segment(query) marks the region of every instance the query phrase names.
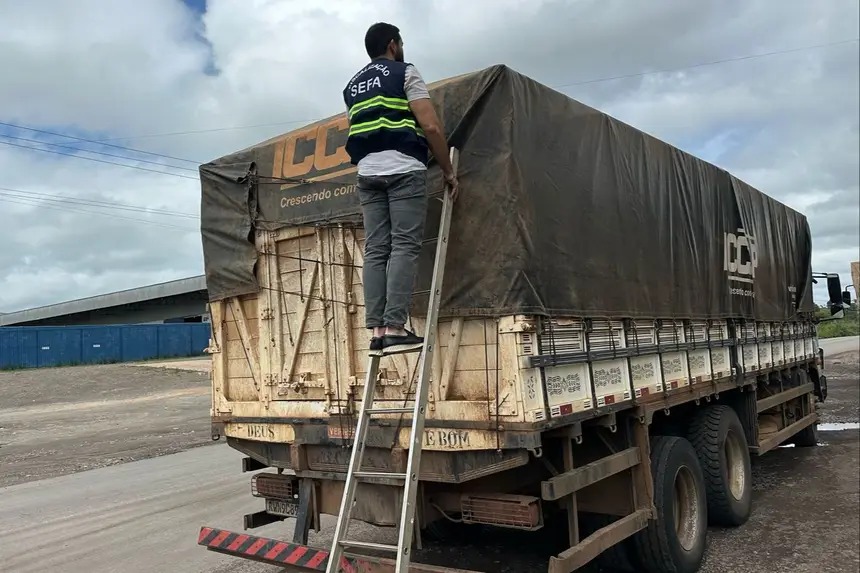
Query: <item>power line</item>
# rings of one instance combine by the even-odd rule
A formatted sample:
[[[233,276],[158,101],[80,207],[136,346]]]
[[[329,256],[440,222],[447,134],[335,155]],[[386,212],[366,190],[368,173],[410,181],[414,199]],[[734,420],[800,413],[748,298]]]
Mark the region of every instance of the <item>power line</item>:
[[[45,145],[67,149],[85,153],[97,154],[104,156],[130,160],[140,163],[144,163],[149,164],[176,169],[194,172],[196,173],[197,169],[186,167],[164,164],[164,163],[131,157],[127,155],[121,155],[92,150],[84,149],[77,147],[27,138],[5,134],[0,134],[0,137]]]
[[[147,207],[116,202],[103,201],[94,199],[89,199],[64,195],[59,195],[27,191],[0,186],[0,195],[16,198],[25,199],[43,200],[48,202],[64,204],[69,203],[79,205],[118,210],[124,210],[156,215],[171,216],[199,220],[198,216],[194,214]]]
[[[77,209],[48,204],[43,204],[34,199],[16,199],[0,196],[0,202],[12,203],[34,207],[39,207],[61,211],[92,215],[93,214],[107,216],[115,220],[123,220],[152,225],[165,228],[181,230],[187,232],[195,232],[199,230],[161,222],[116,215],[102,211],[94,211],[81,209]]]
[[[670,68],[595,78],[568,83],[549,86],[554,89],[628,79],[658,74],[682,71],[726,63],[748,60],[842,45],[859,42],[860,38],[855,38],[831,42],[772,51],[710,61],[674,68]],[[166,137],[201,134],[246,129],[250,129],[292,124],[310,124],[321,120],[322,118],[303,120],[297,120],[238,126],[172,132],[148,134],[144,135],[105,139],[105,141]]]
[[[218,132],[276,126],[298,124],[309,124],[320,120],[316,119],[314,120],[296,120],[268,123],[250,125],[223,127],[217,128],[193,130],[163,133],[148,134],[120,137],[109,138],[98,140],[102,142],[163,137],[191,135]]]
[[[676,68],[670,68],[605,77],[586,80],[553,86],[553,88],[560,88],[633,78],[657,74],[682,71],[726,63],[742,61],[778,55],[798,52],[859,42],[860,38],[845,40],[781,50],[710,61]]]
[[[22,130],[33,131],[33,132],[62,137],[78,141],[90,143],[134,152],[193,164],[197,165],[201,162],[186,159],[128,147],[103,142],[55,132],[4,122],[0,122],[0,125]]]
[[[0,141],[1,144],[33,151],[37,151],[70,157],[117,166],[125,167],[155,173],[199,181],[199,178],[181,174],[151,169],[143,167],[131,165],[88,157],[84,157],[79,155],[52,150],[17,144],[6,141]]]
[[[144,208],[137,208],[118,205],[111,205],[70,198],[57,198],[46,196],[33,195],[0,191],[0,196],[59,205],[61,206],[68,205],[76,205],[106,209],[135,212],[149,214],[165,216],[173,216],[168,213],[153,212],[149,211]],[[197,218],[193,216],[184,218]]]

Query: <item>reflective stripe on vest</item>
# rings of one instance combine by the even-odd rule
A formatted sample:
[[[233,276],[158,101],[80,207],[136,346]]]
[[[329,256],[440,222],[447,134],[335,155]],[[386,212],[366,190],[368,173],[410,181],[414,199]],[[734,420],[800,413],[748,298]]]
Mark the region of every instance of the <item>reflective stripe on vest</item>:
[[[349,131],[349,135],[355,135],[381,129],[397,129],[408,128],[413,130],[421,137],[425,137],[423,130],[418,127],[414,119],[403,119],[396,122],[384,117],[373,121],[351,125]]]
[[[352,119],[353,115],[364,110],[375,107],[382,107],[402,111],[410,111],[407,98],[395,98],[379,95],[357,103],[350,108],[349,113],[349,118]]]

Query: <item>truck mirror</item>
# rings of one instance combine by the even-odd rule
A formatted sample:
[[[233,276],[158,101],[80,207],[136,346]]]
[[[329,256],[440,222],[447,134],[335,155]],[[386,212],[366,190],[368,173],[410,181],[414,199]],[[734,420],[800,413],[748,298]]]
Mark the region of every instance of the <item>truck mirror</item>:
[[[841,282],[838,274],[827,274],[827,284],[829,299],[829,306],[839,308],[841,308],[843,297]]]
[[[846,290],[842,292],[842,301],[845,305],[849,305],[849,307],[852,303],[850,291]]]

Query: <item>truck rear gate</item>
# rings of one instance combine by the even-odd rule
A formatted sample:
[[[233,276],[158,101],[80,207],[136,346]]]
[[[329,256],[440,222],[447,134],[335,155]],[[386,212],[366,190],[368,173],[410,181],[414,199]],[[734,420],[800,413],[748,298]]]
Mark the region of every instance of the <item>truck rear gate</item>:
[[[197,543],[211,551],[283,567],[288,573],[302,573],[325,572],[328,563],[329,551],[299,544],[291,543],[274,539],[238,533],[211,527],[201,527]],[[394,571],[395,561],[391,559],[368,556],[356,556],[348,553],[341,559],[341,570],[345,573],[390,573]],[[439,567],[412,563],[409,570],[412,573],[480,573],[469,570]]]

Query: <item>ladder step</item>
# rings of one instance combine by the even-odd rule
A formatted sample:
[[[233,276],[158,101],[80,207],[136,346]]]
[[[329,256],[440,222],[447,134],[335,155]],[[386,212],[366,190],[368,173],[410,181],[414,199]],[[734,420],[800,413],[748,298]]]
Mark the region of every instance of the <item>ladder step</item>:
[[[399,551],[398,547],[394,545],[376,543],[346,540],[340,541],[342,547],[387,551],[395,553]]]
[[[361,479],[377,479],[381,478],[394,479],[406,480],[407,474],[403,473],[385,472],[376,472],[363,471],[359,472],[354,472],[354,477]]]
[[[368,415],[381,414],[400,414],[413,413],[413,408],[395,408],[379,409],[373,408],[364,410],[364,413]]]
[[[399,348],[395,347],[392,349],[390,348],[383,351],[383,356],[390,356],[399,354],[416,353],[421,353],[424,349],[425,345],[421,344],[413,347],[407,346]]]

